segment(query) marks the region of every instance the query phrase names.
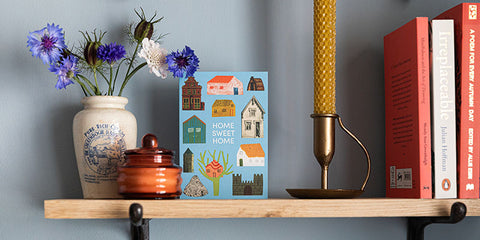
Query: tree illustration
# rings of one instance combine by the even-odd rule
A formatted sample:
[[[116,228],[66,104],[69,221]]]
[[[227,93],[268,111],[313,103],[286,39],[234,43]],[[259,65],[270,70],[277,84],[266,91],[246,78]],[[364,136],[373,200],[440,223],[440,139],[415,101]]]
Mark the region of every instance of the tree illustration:
[[[219,186],[220,178],[226,175],[232,174],[234,172],[231,169],[233,165],[228,166],[229,156],[227,152],[226,159],[223,151],[219,151],[217,157],[215,157],[216,153],[215,149],[212,154],[209,150],[208,153],[210,157],[206,156],[207,155],[207,151],[204,151],[204,154],[200,153],[200,158],[196,160],[198,160],[198,165],[200,166],[199,170],[202,175],[211,181],[212,181],[214,189],[214,196],[219,196]],[[218,161],[221,157],[223,165],[221,165]]]

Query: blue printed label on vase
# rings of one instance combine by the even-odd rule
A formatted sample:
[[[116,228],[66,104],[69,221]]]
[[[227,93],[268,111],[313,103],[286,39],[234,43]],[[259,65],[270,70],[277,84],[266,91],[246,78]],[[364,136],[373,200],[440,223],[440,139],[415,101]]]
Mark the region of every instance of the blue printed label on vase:
[[[84,161],[92,172],[91,174],[85,174],[85,181],[92,183],[97,183],[100,181],[116,181],[117,167],[126,161],[122,153],[126,150],[126,146],[124,138],[124,134],[120,129],[117,124],[97,124],[87,130],[84,134],[86,138],[84,144],[83,151],[84,149]]]

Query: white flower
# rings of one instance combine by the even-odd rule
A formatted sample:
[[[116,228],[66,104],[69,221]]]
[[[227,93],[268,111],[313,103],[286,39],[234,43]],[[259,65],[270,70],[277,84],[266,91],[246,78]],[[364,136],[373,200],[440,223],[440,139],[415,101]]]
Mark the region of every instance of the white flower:
[[[145,59],[147,63],[151,74],[152,72],[158,77],[162,77],[164,80],[167,76],[168,70],[167,72],[168,65],[166,61],[167,50],[160,47],[160,44],[154,41],[147,38],[142,39],[142,48],[138,56]]]

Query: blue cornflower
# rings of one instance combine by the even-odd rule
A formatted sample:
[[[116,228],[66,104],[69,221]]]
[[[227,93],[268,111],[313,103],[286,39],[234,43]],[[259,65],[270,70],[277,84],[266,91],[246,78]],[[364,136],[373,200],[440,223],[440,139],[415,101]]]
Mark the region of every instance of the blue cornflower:
[[[62,51],[66,46],[64,42],[64,34],[59,26],[52,23],[41,29],[33,32],[30,32],[28,38],[27,45],[32,53],[32,56],[40,58],[44,64],[54,64],[60,59]]]
[[[109,44],[102,45],[98,48],[97,53],[97,57],[102,60],[107,62],[111,65],[115,62],[121,59],[125,56],[126,52],[124,46],[121,45],[116,43],[111,43]]]
[[[50,71],[55,73],[58,77],[58,79],[57,83],[55,87],[60,90],[60,89],[65,88],[69,85],[74,83],[71,79],[77,75],[78,71],[78,70],[77,64],[79,59],[72,55],[67,56],[67,57],[60,61],[56,64],[51,65],[49,69]]]
[[[173,73],[174,77],[189,77],[193,76],[197,69],[199,65],[199,58],[195,55],[193,50],[190,47],[186,46],[180,53],[178,50],[173,52],[166,56],[166,61],[168,65],[168,70]]]

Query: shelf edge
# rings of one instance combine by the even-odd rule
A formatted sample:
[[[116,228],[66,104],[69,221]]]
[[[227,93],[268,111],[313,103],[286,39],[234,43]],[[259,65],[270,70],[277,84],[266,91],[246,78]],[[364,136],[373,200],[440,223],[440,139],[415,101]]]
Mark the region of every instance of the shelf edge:
[[[467,216],[480,216],[480,199],[388,199],[384,198],[372,199],[321,199],[317,200],[285,199],[239,200],[101,200],[79,199],[57,199],[44,201],[45,218],[52,219],[95,219],[128,218],[128,209],[131,203],[142,203],[145,218],[202,218],[206,219],[213,218],[329,218],[352,217],[407,217],[430,216],[448,216],[453,203],[458,201],[467,204]]]

